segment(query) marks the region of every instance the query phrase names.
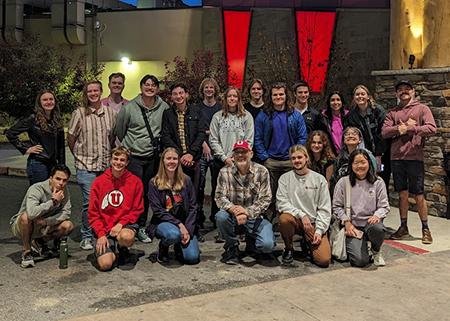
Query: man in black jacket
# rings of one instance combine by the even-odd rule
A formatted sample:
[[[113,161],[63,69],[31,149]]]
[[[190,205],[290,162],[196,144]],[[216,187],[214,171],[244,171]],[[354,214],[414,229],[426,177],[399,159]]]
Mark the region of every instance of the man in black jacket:
[[[172,101],[175,102],[173,106],[164,112],[162,126],[162,141],[165,148],[172,147],[178,151],[183,170],[186,175],[190,176],[194,184],[196,195],[198,192],[199,181],[200,173],[200,159],[202,155],[203,149],[202,145],[206,138],[206,129],[201,108],[197,106],[188,104],[187,99],[189,95],[186,85],[182,83],[175,83],[170,87]]]
[[[296,82],[293,87],[293,91],[295,96],[295,102],[294,106],[303,116],[307,131],[308,135],[312,131],[321,129],[320,114],[317,110],[312,107],[308,106],[309,95],[310,97],[310,91],[308,83],[302,80]]]

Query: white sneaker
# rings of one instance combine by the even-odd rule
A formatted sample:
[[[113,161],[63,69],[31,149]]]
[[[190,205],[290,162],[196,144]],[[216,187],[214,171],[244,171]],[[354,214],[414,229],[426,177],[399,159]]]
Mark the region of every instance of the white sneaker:
[[[138,240],[142,242],[143,243],[151,243],[152,241],[152,239],[147,235],[145,231],[145,227],[140,227],[142,228],[139,228],[137,235]]]
[[[385,266],[386,264],[385,260],[384,259],[381,254],[381,250],[378,252],[373,251],[373,256],[374,264],[377,266]]]
[[[89,250],[93,250],[93,247],[92,240],[88,239],[83,239],[80,243],[80,248],[87,251]]]

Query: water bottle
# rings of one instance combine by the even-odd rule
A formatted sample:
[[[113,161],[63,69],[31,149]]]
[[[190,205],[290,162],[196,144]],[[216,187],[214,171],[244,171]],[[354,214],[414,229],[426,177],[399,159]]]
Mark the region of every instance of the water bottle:
[[[63,237],[61,238],[60,249],[60,259],[59,268],[62,269],[66,269],[68,266],[68,248],[67,237]]]

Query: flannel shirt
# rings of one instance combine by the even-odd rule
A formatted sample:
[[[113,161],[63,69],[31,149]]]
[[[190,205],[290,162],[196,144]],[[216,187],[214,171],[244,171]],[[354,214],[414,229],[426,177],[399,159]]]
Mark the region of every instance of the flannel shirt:
[[[187,151],[185,135],[184,121],[185,115],[187,109],[186,109],[182,111],[177,109],[176,112],[177,112],[178,120],[178,133],[180,140],[183,154],[185,154]]]
[[[228,211],[233,205],[239,205],[245,208],[249,214],[248,219],[255,219],[264,214],[270,204],[272,197],[270,183],[270,176],[268,170],[262,165],[252,162],[248,172],[245,176],[242,176],[234,164],[225,166],[220,170],[215,195],[215,199],[218,207]]]

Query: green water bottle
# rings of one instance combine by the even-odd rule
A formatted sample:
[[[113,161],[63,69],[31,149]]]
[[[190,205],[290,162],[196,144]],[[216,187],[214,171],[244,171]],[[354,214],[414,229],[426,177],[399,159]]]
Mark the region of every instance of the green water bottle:
[[[68,248],[67,237],[63,237],[61,238],[60,249],[60,259],[59,268],[62,269],[66,269],[68,266]]]

